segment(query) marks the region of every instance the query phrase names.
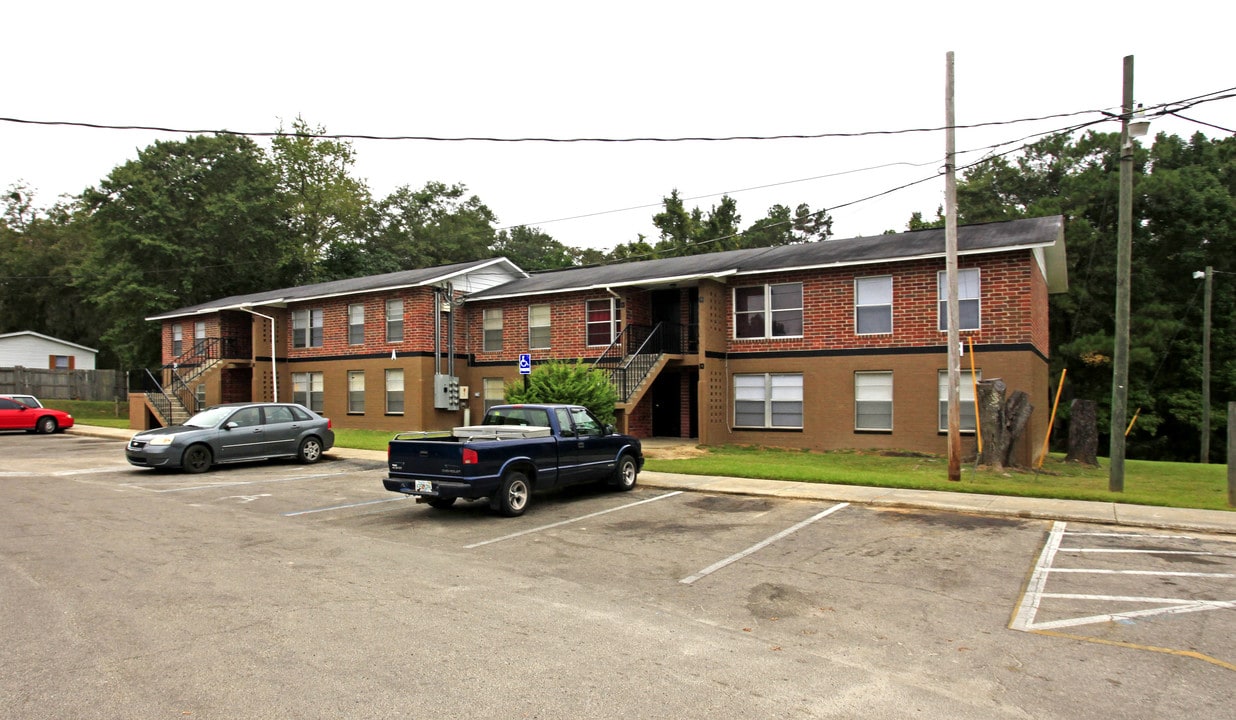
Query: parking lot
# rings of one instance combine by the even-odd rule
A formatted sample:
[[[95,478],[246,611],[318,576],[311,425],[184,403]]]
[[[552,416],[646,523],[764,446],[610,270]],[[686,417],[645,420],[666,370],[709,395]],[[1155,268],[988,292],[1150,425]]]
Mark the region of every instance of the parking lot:
[[[381,461],[330,458],[314,465],[277,462],[220,467],[199,476],[129,467],[118,440],[17,434],[0,435],[0,617],[13,639],[0,650],[0,702],[21,717],[837,717],[1228,717],[1236,660],[1236,543],[1232,537],[745,496],[716,495],[640,487],[628,494],[587,487],[538,497],[525,516],[504,520],[478,502],[440,511],[383,490]]]

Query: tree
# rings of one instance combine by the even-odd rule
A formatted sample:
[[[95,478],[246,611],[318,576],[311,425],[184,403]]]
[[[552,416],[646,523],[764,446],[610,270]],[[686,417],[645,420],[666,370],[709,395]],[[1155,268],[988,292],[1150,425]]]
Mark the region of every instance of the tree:
[[[491,249],[493,255],[506,257],[523,269],[529,271],[538,271],[560,269],[570,267],[577,263],[578,253],[537,228],[532,228],[525,226],[517,226],[508,230],[499,231]]]
[[[72,268],[80,264],[94,242],[87,226],[76,218],[77,205],[71,201],[59,202],[47,210],[35,207],[33,191],[23,186],[14,187],[3,197],[4,211],[0,221],[0,332],[29,330],[100,349],[98,364],[102,367],[113,365],[116,359],[100,341],[100,321],[96,309],[86,302],[83,290],[73,283]]]
[[[320,280],[321,261],[342,245],[358,242],[363,237],[365,214],[371,200],[367,184],[349,175],[356,158],[351,142],[322,138],[326,131],[324,127],[312,127],[299,116],[292,122],[292,132],[286,133],[281,125],[278,135],[272,140],[272,158],[278,173],[278,193],[287,204],[288,222],[300,248],[298,280],[305,283]]]
[[[653,249],[662,257],[699,254],[733,249],[739,246],[738,234],[741,217],[738,213],[736,202],[728,196],[723,196],[719,204],[706,215],[698,207],[687,211],[676,189],[669,196],[663,199],[663,210],[653,216],[653,223],[660,231],[660,239]]]
[[[467,187],[461,184],[449,185],[432,180],[418,191],[404,185],[371,208],[369,221],[370,233],[364,243],[336,248],[325,263],[327,277],[335,278],[351,277],[477,260],[491,256],[491,248],[497,238],[494,228],[496,216],[478,197],[467,195]]]
[[[827,240],[832,234],[832,218],[824,211],[812,212],[808,204],[802,203],[792,213],[787,206],[777,204],[770,208],[767,216],[757,221],[742,233],[739,244],[745,248],[762,247],[769,247]]]
[[[535,366],[525,382],[521,379],[508,384],[505,388],[505,400],[510,403],[565,403],[581,405],[592,411],[603,423],[610,424],[615,420],[615,405],[618,399],[617,392],[610,381],[608,373],[581,362],[551,361]]]
[[[137,159],[115,168],[99,185],[84,191],[82,213],[97,241],[73,269],[74,282],[85,291],[85,299],[102,313],[102,340],[116,352],[125,367],[139,367],[156,362],[160,356],[160,327],[144,319],[156,313],[233,295],[294,284],[300,270],[298,247],[288,231],[286,209],[278,196],[278,175],[259,147],[247,138],[233,135],[197,136],[180,141],[160,141],[139,151]]]
[[[1195,457],[1200,409],[1200,282],[1190,286],[1192,273],[1210,265],[1220,273],[1236,272],[1236,137],[1209,140],[1199,133],[1187,140],[1160,134],[1149,149],[1137,145],[1134,156],[1135,190],[1129,376],[1129,411],[1141,408],[1127,451],[1129,457],[1180,459]],[[1115,252],[1119,156],[1117,134],[1088,131],[1078,136],[1054,136],[1032,144],[1015,158],[1000,157],[969,169],[958,185],[958,221],[966,224],[1059,214],[1065,216],[1069,282],[1068,293],[1050,297],[1050,330],[1053,374],[1067,366],[1072,397],[1097,400],[1101,437],[1108,437],[1114,327]],[[1236,283],[1216,282],[1214,303],[1212,397],[1217,404],[1233,398],[1236,387]],[[914,213],[909,226],[935,226]],[[1221,443],[1211,443],[1217,458],[1226,452]]]

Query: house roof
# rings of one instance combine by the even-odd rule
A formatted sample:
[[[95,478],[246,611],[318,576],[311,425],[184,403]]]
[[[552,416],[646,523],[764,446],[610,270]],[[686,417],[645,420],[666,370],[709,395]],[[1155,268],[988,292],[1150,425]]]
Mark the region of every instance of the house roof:
[[[467,292],[485,288],[513,277],[524,278],[528,274],[505,258],[492,258],[484,260],[396,272],[233,296],[170,311],[145,318],[152,321],[261,306],[285,307],[289,303],[380,291],[386,291],[451,282],[457,283],[457,289]]]
[[[8,333],[0,334],[0,340],[11,338],[24,337],[31,337],[38,338],[66,346],[75,348],[92,353],[98,353],[97,349],[89,347],[36,332],[32,331],[19,331]]]
[[[731,251],[548,272],[511,281],[470,295],[468,300],[490,300],[518,296],[621,287],[655,287],[677,283],[687,285],[703,279],[777,272],[861,265],[944,257],[946,252],[944,228],[903,233]],[[1050,292],[1063,292],[1068,289],[1062,216],[1045,217],[966,226],[958,228],[958,255],[976,255],[1026,250],[1033,251],[1045,274]]]

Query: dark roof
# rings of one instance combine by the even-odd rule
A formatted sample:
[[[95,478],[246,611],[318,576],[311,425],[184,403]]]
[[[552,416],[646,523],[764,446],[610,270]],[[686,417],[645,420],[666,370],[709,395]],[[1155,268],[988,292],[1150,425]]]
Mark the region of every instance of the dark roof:
[[[146,318],[148,320],[159,320],[250,306],[285,305],[290,302],[345,295],[420,286],[449,280],[492,265],[501,265],[507,268],[507,274],[514,276],[527,276],[524,272],[504,258],[490,258],[471,262],[400,271],[392,273],[340,280],[234,296],[174,310]]]
[[[712,253],[541,273],[506,283],[472,294],[468,299],[475,300],[625,286],[656,286],[677,282],[685,285],[709,277],[738,276],[782,271],[871,264],[945,256],[945,229],[931,229],[903,233]],[[1063,219],[1060,215],[1038,218],[965,226],[958,228],[958,255],[985,254],[1042,248],[1049,287],[1055,293],[1067,289],[1064,260]]]

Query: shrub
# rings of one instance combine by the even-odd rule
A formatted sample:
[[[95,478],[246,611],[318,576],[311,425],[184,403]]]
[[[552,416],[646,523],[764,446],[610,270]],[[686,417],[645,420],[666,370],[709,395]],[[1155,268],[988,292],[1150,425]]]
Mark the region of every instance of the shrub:
[[[505,386],[505,400],[510,403],[566,403],[584,406],[590,410],[604,423],[613,423],[615,418],[615,404],[618,399],[617,392],[610,381],[608,373],[581,362],[550,361],[534,367],[525,384],[522,378]]]

